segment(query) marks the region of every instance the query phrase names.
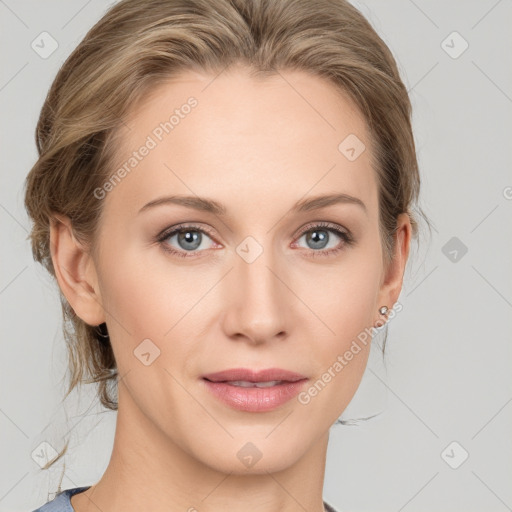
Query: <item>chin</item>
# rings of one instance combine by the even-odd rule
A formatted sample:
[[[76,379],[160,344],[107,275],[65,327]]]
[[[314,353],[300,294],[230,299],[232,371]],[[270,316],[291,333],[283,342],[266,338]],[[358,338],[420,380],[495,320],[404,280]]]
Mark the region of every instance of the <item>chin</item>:
[[[205,451],[200,449],[195,455],[206,465],[219,472],[240,475],[275,473],[285,470],[296,463],[304,454],[307,448],[303,439],[292,442],[289,435],[284,437],[278,436],[271,440],[272,434],[267,438],[269,430],[266,428],[264,432],[253,435],[247,434],[233,438],[225,439],[222,443],[219,439],[215,441],[215,449],[210,448]]]

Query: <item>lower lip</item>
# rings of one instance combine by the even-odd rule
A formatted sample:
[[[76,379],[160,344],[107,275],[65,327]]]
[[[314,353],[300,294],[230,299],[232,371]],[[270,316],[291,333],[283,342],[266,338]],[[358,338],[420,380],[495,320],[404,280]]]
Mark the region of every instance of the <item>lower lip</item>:
[[[275,409],[287,402],[297,395],[307,380],[303,379],[299,381],[291,382],[287,382],[273,386],[264,388],[250,387],[243,387],[231,385],[225,382],[213,382],[203,379],[206,384],[208,389],[220,400],[231,407],[242,411],[253,412],[263,412]]]

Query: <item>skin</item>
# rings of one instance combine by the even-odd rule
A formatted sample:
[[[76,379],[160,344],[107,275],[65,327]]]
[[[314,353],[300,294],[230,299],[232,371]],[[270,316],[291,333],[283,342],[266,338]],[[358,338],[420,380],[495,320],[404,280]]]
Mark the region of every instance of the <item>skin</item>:
[[[360,383],[368,359],[370,343],[361,346],[361,350],[307,405],[293,399],[273,411],[253,413],[235,410],[221,403],[206,390],[201,375],[234,367],[262,368],[277,367],[299,372],[310,379],[306,389],[342,356],[361,332],[383,319],[377,310],[383,304],[392,307],[400,295],[411,235],[409,216],[402,214],[397,220],[396,250],[391,265],[385,268],[378,226],[378,191],[374,171],[370,165],[371,146],[364,120],[348,99],[326,80],[300,71],[283,71],[275,77],[255,80],[240,66],[216,76],[189,71],[157,88],[130,114],[118,154],[120,165],[145,142],[152,130],[193,95],[199,103],[103,200],[103,212],[93,252],[74,238],[68,218],[57,216],[51,228],[51,249],[58,283],[77,315],[90,325],[107,324],[120,375],[118,416],[112,458],[100,482],[70,500],[76,512],[187,511],[222,511],[231,509],[235,501],[237,510],[265,512],[304,510],[322,512],[322,494],[329,430],[351,400]],[[153,239],[166,228],[184,221],[210,230],[189,259],[166,253],[164,245],[187,254],[175,235],[160,244]],[[212,198],[227,207],[227,218],[170,203],[138,212],[147,202],[174,193]],[[363,201],[367,209],[345,202],[309,212],[291,213],[292,206],[301,199],[332,193],[347,193]],[[333,232],[323,232],[330,238],[326,249],[318,249],[303,228],[318,221],[328,222],[350,231],[355,241],[351,246]],[[349,161],[337,148],[348,134],[355,134],[367,147],[355,161]],[[141,341],[150,338],[161,354],[147,367],[133,354]],[[249,235],[257,241],[264,252],[250,264],[235,251]],[[262,458],[248,469],[236,454],[249,441],[257,447]],[[338,247],[342,250],[322,257],[317,253]]]

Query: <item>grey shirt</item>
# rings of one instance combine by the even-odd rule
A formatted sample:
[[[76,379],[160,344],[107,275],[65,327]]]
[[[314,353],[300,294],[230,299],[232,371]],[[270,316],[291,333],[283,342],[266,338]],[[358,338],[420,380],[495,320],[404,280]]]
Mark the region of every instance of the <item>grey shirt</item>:
[[[79,493],[88,489],[91,486],[86,486],[84,487],[78,487],[65,490],[57,494],[54,499],[50,501],[32,512],[75,512],[71,504],[70,498],[75,494]],[[324,507],[326,512],[337,512],[337,510],[329,504],[324,501]]]

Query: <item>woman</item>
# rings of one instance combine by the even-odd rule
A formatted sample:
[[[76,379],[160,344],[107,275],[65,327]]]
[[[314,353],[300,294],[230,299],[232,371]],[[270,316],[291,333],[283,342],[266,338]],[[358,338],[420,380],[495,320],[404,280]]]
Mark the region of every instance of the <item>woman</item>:
[[[37,511],[203,511],[238,510],[319,512],[336,510],[321,498],[329,431],[354,396],[365,369],[374,328],[386,324],[398,299],[412,239],[418,235],[418,220],[412,212],[418,198],[420,181],[410,120],[411,104],[391,53],[360,12],[344,0],[122,0],[106,13],[62,66],[45,101],[37,127],[38,160],[27,178],[26,207],[34,223],[31,237],[34,256],[56,278],[61,293],[72,372],[69,392],[86,379],[98,383],[98,396],[104,406],[118,411],[113,453],[105,473],[94,485],[65,490]]]

